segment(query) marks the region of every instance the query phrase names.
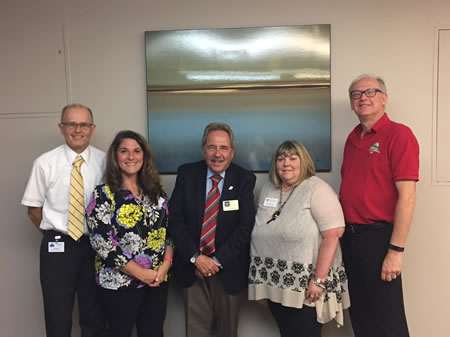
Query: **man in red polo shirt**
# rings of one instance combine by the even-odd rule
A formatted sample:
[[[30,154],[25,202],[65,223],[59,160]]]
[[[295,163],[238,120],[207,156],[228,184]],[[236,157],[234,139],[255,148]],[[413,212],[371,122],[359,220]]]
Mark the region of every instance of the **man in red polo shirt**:
[[[350,315],[355,337],[408,337],[409,333],[404,310],[401,277],[403,252],[414,212],[419,164],[419,147],[415,136],[407,126],[391,121],[384,110],[388,99],[384,82],[381,78],[363,75],[353,81],[349,89],[351,107],[361,122],[349,135],[345,145],[343,162],[341,171],[342,177],[340,192],[340,198],[346,221],[346,229],[342,243],[346,270],[348,275],[351,300]]]

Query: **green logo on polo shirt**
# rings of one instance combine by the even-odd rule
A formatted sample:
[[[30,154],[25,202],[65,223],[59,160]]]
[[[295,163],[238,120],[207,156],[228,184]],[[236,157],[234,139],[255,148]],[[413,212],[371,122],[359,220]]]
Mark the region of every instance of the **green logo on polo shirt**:
[[[369,149],[369,153],[372,154],[375,152],[378,153],[380,153],[379,148],[379,142],[377,142],[373,144]]]

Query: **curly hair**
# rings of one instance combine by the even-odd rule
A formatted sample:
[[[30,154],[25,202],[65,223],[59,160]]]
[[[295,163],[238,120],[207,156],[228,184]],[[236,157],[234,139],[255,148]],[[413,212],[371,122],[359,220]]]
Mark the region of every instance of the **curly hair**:
[[[144,153],[143,164],[138,173],[137,180],[139,187],[143,190],[144,194],[150,198],[153,203],[157,204],[160,196],[164,195],[164,191],[161,183],[160,176],[156,168],[155,160],[151,150],[150,146],[144,137],[138,133],[128,130],[125,130],[118,132],[108,150],[106,166],[104,178],[106,185],[107,183],[113,193],[120,193],[122,189],[122,175],[121,170],[117,161],[117,152],[122,141],[126,139],[133,139],[138,143]]]
[[[304,145],[294,140],[286,140],[278,147],[272,160],[272,164],[269,173],[269,177],[271,181],[276,187],[281,188],[283,182],[277,172],[276,165],[277,160],[279,156],[284,156],[297,155],[300,159],[300,175],[298,180],[295,184],[295,186],[299,185],[305,180],[315,175],[315,167],[313,161]]]

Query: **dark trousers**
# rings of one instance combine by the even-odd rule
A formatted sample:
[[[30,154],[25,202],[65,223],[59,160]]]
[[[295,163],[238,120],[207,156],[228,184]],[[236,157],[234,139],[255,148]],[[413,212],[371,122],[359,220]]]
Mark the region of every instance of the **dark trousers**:
[[[384,259],[388,251],[388,247],[392,231],[392,224],[382,223],[374,226],[370,226],[356,234],[347,228],[342,240],[343,258],[348,278],[349,292],[351,300],[350,315],[355,337],[408,337],[409,335],[404,308],[401,275],[391,282],[381,281],[381,270]]]
[[[98,289],[95,279],[94,260],[95,254],[90,245],[88,237],[83,236],[78,243],[66,235],[53,231],[45,231],[40,250],[40,277],[44,303],[45,321],[47,337],[71,337],[72,317],[75,295],[78,295],[79,315],[79,321],[82,337],[101,337],[106,335],[105,322],[98,297]],[[55,236],[61,236],[60,242],[64,242],[64,252],[50,253],[48,247],[48,243],[55,241]]]
[[[311,307],[304,305],[301,309],[282,306],[281,304],[269,301],[269,308],[279,328],[281,337],[320,337],[321,335],[322,324],[318,322],[315,307]]]
[[[108,326],[108,337],[130,337],[134,326],[136,325],[138,337],[163,337],[163,327],[166,314],[168,290],[168,283],[164,282],[158,287],[145,287],[137,289],[129,289],[120,291],[114,290],[102,289],[102,299]]]

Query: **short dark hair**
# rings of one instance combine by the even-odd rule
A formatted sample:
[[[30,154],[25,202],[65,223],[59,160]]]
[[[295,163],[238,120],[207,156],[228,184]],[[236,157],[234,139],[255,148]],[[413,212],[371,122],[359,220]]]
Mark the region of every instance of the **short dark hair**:
[[[84,105],[77,103],[72,103],[74,104],[69,104],[65,106],[62,110],[61,115],[61,123],[64,122],[64,116],[67,110],[74,108],[86,109],[89,113],[91,118],[92,123],[94,123],[94,120],[92,110],[88,107]]]
[[[138,173],[138,185],[151,200],[157,204],[160,196],[164,195],[163,187],[162,187],[159,174],[156,168],[156,163],[149,144],[143,136],[136,132],[129,130],[125,130],[118,132],[108,150],[107,155],[107,160],[104,178],[106,185],[107,183],[113,193],[117,193],[121,191],[123,182],[120,168],[117,161],[117,152],[122,141],[126,139],[133,139],[138,143],[144,153],[143,164]]]
[[[232,130],[230,126],[224,123],[218,122],[213,122],[209,124],[205,127],[205,128],[202,139],[202,147],[204,147],[206,143],[208,136],[210,132],[221,130],[219,131],[225,131],[229,135],[231,146],[234,150],[235,146],[234,139],[234,135]]]

